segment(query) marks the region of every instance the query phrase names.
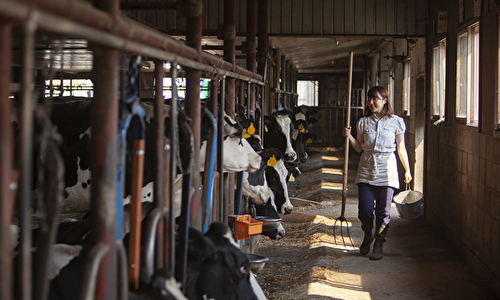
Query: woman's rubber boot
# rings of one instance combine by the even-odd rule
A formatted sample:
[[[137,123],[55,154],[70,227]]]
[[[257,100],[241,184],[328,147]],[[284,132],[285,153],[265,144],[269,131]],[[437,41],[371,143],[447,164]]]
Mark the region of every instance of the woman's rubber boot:
[[[375,235],[375,241],[373,249],[372,256],[369,258],[372,260],[379,260],[383,258],[383,244],[386,240],[385,238],[387,233],[388,227],[389,226],[382,226],[379,228],[377,228]]]
[[[364,232],[364,238],[362,243],[359,249],[360,250],[360,254],[364,256],[370,252],[371,243],[373,242],[374,238],[372,231],[373,227],[373,221],[371,222],[366,222],[362,223],[362,229]]]

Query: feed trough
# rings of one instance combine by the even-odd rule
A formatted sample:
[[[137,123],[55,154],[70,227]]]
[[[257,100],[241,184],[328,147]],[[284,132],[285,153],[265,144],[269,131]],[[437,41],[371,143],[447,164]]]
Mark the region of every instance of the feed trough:
[[[250,266],[251,270],[254,274],[256,274],[264,268],[265,264],[265,263],[270,259],[266,257],[261,255],[246,253],[246,255],[250,262]]]
[[[282,220],[281,218],[275,218],[268,216],[255,216],[257,217],[253,217],[253,219],[263,222],[262,229],[263,232],[271,231],[277,228]]]

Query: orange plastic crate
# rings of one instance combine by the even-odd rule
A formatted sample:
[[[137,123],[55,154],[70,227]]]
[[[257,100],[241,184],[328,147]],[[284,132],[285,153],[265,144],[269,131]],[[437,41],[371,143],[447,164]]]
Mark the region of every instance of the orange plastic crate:
[[[234,236],[236,240],[247,239],[251,236],[259,234],[262,232],[262,224],[264,222],[252,219],[250,215],[239,215],[234,217]]]

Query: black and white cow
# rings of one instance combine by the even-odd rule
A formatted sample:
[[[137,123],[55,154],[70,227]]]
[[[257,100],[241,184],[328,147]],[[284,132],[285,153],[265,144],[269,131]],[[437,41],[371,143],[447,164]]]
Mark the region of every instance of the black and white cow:
[[[265,116],[264,120],[265,124],[264,141],[264,148],[276,148],[281,151],[284,155],[284,161],[294,161],[297,157],[297,155],[293,148],[292,143],[291,135],[294,129],[294,127],[290,113],[286,111],[280,111],[275,113],[271,116]]]
[[[287,180],[288,175],[288,171],[285,165],[285,163],[282,159],[277,161],[275,165],[271,168],[266,168],[266,176],[268,184],[273,193],[274,197],[274,201],[277,211],[282,214],[290,214],[293,210],[293,206],[289,198]]]
[[[293,121],[295,125],[295,129],[292,133],[292,144],[294,149],[297,153],[299,161],[304,163],[307,159],[308,155],[305,149],[308,143],[316,140],[318,138],[315,135],[308,133],[308,129],[314,125],[318,120],[312,116],[316,114],[318,110],[314,110],[306,106],[301,106],[293,108]]]
[[[280,151],[274,148],[270,148],[258,151],[262,158],[261,166],[257,171],[251,172],[244,172],[243,176],[242,193],[246,196],[250,198],[251,202],[257,204],[261,204],[267,202],[271,195],[272,191],[269,187],[266,176],[266,169],[271,168],[280,160],[282,155]]]
[[[238,247],[232,236],[231,230],[223,223],[216,222],[211,224],[209,229],[205,235],[194,229],[190,229],[189,233],[186,278],[186,283],[184,293],[188,299],[193,300],[218,299],[236,300],[237,299],[260,300],[266,298],[261,288],[250,269],[250,264],[248,258]]]
[[[85,100],[55,103],[52,108],[52,120],[63,138],[62,151],[66,169],[65,178],[65,199],[62,205],[62,212],[66,213],[89,210],[90,204],[90,194],[91,176],[89,151],[90,143],[90,101]],[[241,126],[237,127],[237,123],[225,117],[226,121],[225,131],[232,134],[227,136],[224,142],[224,159],[223,163],[225,171],[237,172],[246,170],[251,171],[257,170],[260,166],[261,158],[252,148],[247,141],[238,136],[242,131]],[[153,136],[153,105],[151,101],[147,100],[140,102],[145,111],[146,139],[142,196],[142,201],[152,201],[153,189],[153,179],[155,142]],[[188,119],[179,109],[179,152],[183,154],[192,152],[190,148]],[[200,153],[200,171],[204,166],[205,152],[203,144]],[[165,136],[170,132],[170,122],[166,116],[165,123]],[[165,104],[165,115],[169,116],[169,106]],[[130,198],[126,197],[122,204],[130,203]],[[130,191],[126,188],[125,195],[130,195]],[[185,162],[181,161],[177,165],[185,165]],[[125,173],[130,179],[130,172]],[[181,181],[176,183],[181,187]],[[126,166],[132,166],[129,162]],[[178,196],[180,200],[180,191]]]

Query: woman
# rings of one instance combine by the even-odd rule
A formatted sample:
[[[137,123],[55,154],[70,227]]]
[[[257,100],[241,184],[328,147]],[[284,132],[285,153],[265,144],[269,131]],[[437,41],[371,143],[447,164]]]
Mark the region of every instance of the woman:
[[[359,197],[358,216],[361,222],[364,233],[364,238],[360,248],[361,255],[369,254],[371,242],[375,239],[371,260],[380,260],[383,256],[382,250],[389,224],[391,203],[394,195],[394,189],[399,189],[399,180],[395,153],[396,149],[405,171],[405,182],[408,183],[412,180],[407,153],[405,146],[404,135],[406,128],[404,121],[401,117],[395,115],[388,100],[388,92],[384,87],[376,86],[369,89],[364,115],[357,123],[357,135],[355,139],[351,134],[351,127],[344,128],[343,133],[344,137],[349,137],[349,142],[356,151],[362,152],[355,181],[358,186]],[[375,225],[375,237],[372,233],[374,214],[376,218]]]

